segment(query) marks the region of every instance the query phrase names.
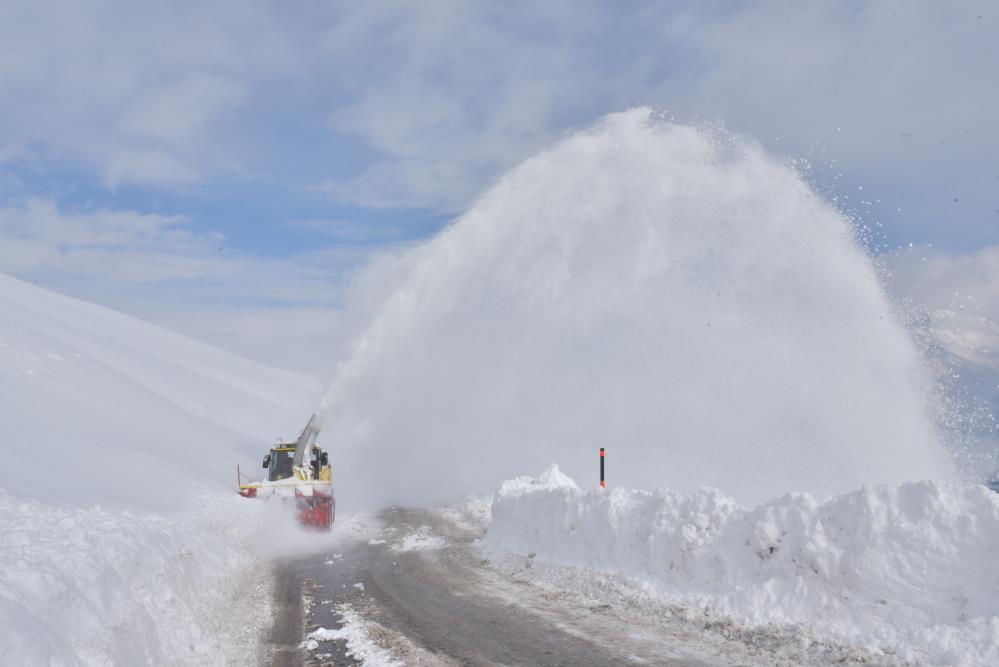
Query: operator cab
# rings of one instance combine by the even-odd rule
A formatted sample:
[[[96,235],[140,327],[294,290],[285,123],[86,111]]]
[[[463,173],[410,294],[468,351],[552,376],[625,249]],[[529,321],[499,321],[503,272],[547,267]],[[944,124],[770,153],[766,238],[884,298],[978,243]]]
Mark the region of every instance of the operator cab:
[[[271,449],[269,454],[264,457],[263,463],[262,467],[268,469],[268,481],[276,481],[292,477],[293,473],[293,464],[295,451],[294,447],[276,447]]]
[[[293,477],[293,467],[295,451],[295,446],[278,446],[271,449],[269,454],[264,457],[262,467],[268,470],[268,481],[276,481]],[[319,447],[314,445],[312,448],[309,465],[313,468],[313,479],[322,479],[322,469],[328,465],[328,454],[322,451]]]

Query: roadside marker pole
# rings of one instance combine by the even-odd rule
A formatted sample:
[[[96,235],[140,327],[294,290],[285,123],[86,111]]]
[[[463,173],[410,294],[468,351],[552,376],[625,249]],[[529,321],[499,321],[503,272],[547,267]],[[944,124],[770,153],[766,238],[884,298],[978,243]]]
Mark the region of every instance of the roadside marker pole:
[[[600,488],[602,489],[606,488],[605,481],[605,449],[601,447],[599,455],[600,459]]]

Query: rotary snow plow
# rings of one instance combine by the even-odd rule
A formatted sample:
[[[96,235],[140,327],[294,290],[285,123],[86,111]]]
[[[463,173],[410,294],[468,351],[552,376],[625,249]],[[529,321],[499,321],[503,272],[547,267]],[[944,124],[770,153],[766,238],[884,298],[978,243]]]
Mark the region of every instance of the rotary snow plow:
[[[295,502],[298,521],[301,525],[322,530],[331,530],[335,514],[335,501],[332,485],[332,473],[327,454],[315,442],[318,432],[318,418],[314,414],[297,440],[292,443],[278,442],[263,459],[263,467],[268,471],[266,480],[252,481],[244,477],[237,466],[237,473],[240,495],[247,498],[265,498],[278,497]]]

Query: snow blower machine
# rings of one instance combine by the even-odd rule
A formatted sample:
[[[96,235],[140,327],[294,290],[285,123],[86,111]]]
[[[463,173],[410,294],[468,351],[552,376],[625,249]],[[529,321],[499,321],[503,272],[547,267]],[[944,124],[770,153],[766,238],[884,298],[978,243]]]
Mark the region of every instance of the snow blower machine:
[[[237,466],[237,476],[240,495],[247,498],[270,498],[276,496],[295,502],[298,522],[302,525],[320,530],[331,530],[335,514],[335,501],[332,485],[332,473],[327,454],[315,442],[318,432],[318,419],[314,414],[295,443],[278,442],[263,459],[263,467],[268,471],[266,480],[252,481],[244,477]]]

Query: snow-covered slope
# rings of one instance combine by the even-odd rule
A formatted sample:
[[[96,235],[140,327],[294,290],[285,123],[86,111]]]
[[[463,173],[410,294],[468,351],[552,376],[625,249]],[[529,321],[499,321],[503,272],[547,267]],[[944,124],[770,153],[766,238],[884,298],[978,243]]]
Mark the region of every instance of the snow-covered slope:
[[[236,462],[257,463],[266,444],[278,436],[293,437],[306,421],[319,393],[317,381],[255,363],[101,307],[79,301],[0,275],[0,447],[6,464],[0,467],[0,489],[50,502],[170,509],[179,507],[194,490],[233,488]]]
[[[259,556],[252,546],[259,536],[260,506],[235,495],[235,463],[259,466],[260,456],[275,436],[293,437],[308,417],[319,391],[316,381],[252,362],[129,317],[0,275],[0,582],[0,665],[132,664],[246,664],[254,659],[259,626],[268,621],[268,591],[258,578]]]
[[[719,491],[705,488],[689,496],[668,491],[581,490],[554,466],[539,477],[506,481],[492,501],[491,524],[484,543],[496,555],[508,552],[534,555],[539,561],[617,573],[679,604],[716,618],[725,617],[744,627],[804,627],[806,634],[852,644],[883,654],[887,662],[896,657],[919,664],[999,665],[999,495],[980,485],[921,482],[866,488],[819,502],[807,493],[791,493],[754,508],[743,507]]]

